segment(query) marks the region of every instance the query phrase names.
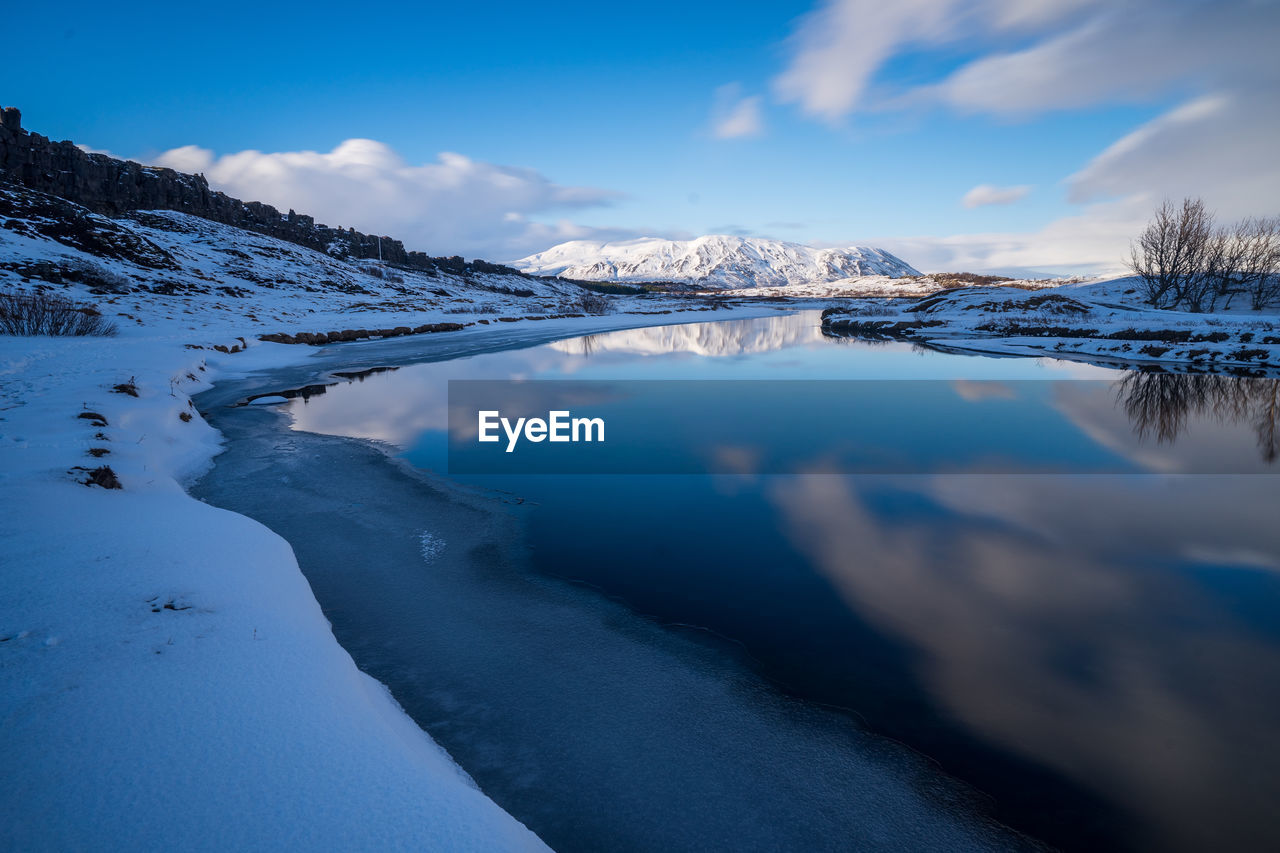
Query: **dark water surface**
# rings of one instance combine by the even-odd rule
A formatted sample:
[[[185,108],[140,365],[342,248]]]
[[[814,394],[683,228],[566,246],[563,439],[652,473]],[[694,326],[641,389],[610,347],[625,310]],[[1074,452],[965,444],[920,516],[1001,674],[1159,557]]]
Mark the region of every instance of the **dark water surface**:
[[[295,433],[272,428],[272,413],[239,409],[214,416],[232,444],[196,493],[261,520],[290,540],[342,643],[501,805],[561,850],[772,849],[1007,849],[1029,844],[991,819],[1068,850],[1280,850],[1280,482],[1274,475],[1280,400],[1274,381],[1127,374],[1069,362],[963,356],[823,338],[814,311],[783,317],[622,331],[380,372],[289,404]],[[1043,440],[1011,443],[1032,471],[1050,436],[1056,461],[1109,459],[1145,475],[483,475],[434,480],[389,465],[372,449],[327,435],[389,442],[417,469],[442,471],[446,457],[446,380],[459,379],[927,379],[952,381],[957,399],[981,406],[995,397],[993,432]],[[894,428],[896,446],[936,455],[959,429],[926,407],[912,429]],[[1033,379],[1059,379],[1050,395],[1008,392]],[[816,439],[798,422],[786,449]]]

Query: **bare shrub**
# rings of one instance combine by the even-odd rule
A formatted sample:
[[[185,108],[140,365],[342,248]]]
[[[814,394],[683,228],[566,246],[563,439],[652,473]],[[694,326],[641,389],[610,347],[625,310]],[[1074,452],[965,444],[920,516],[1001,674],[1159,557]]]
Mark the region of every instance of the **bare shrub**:
[[[66,280],[80,283],[92,289],[112,293],[127,293],[131,291],[133,282],[125,276],[101,265],[85,259],[72,259],[63,264],[61,274]]]
[[[561,303],[558,310],[562,313],[581,313],[591,315],[606,315],[612,313],[613,307],[609,298],[599,293],[585,291],[575,298]]]
[[[1014,280],[1005,276],[977,274],[965,272],[941,272],[927,276],[943,287],[970,286],[985,286],[999,284]]]
[[[404,279],[402,275],[390,268],[380,263],[368,263],[359,265],[359,269],[366,274],[383,280],[392,284],[404,284]]]
[[[115,325],[104,319],[98,311],[90,305],[78,303],[62,297],[39,292],[33,293],[19,293],[12,292],[0,294],[0,334],[21,336],[40,335],[67,336],[114,336],[117,331]]]

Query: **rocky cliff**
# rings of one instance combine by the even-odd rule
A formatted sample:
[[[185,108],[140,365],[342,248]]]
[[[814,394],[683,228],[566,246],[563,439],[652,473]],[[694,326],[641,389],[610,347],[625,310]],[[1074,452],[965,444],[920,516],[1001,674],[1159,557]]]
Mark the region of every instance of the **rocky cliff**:
[[[203,175],[193,175],[82,150],[70,141],[57,142],[22,128],[20,111],[13,107],[0,108],[0,183],[10,183],[66,199],[105,215],[118,216],[141,210],[173,210],[253,231],[343,258],[380,258],[392,264],[427,271],[437,270],[455,274],[478,273],[522,274],[511,268],[478,260],[468,262],[460,257],[433,257],[421,252],[407,251],[399,240],[316,223],[312,217],[292,211],[282,213],[269,204],[242,201],[211,189]]]

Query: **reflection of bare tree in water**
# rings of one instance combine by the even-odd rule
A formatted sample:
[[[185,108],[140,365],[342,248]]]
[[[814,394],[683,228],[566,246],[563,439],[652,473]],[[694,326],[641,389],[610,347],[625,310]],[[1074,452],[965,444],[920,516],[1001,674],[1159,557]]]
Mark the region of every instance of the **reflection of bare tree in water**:
[[[1223,376],[1144,373],[1129,373],[1117,383],[1117,397],[1123,404],[1137,435],[1142,438],[1153,433],[1160,443],[1173,442],[1186,426],[1191,416],[1211,416],[1223,423],[1251,423],[1256,433],[1261,456],[1268,463],[1274,462],[1280,455],[1280,380]]]
[[[580,345],[582,351],[582,355],[589,357],[597,350],[600,338],[600,334],[591,334],[579,338]]]

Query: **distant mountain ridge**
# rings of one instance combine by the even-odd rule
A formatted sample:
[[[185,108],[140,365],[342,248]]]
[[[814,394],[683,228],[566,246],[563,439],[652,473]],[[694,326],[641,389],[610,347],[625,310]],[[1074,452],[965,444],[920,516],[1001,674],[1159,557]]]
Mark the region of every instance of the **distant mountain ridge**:
[[[901,259],[884,250],[871,247],[817,248],[782,241],[724,235],[709,235],[686,241],[645,238],[622,241],[570,241],[512,263],[517,269],[532,275],[555,275],[570,279],[625,282],[666,281],[720,288],[763,287],[834,281],[865,276],[917,276],[921,273]]]

